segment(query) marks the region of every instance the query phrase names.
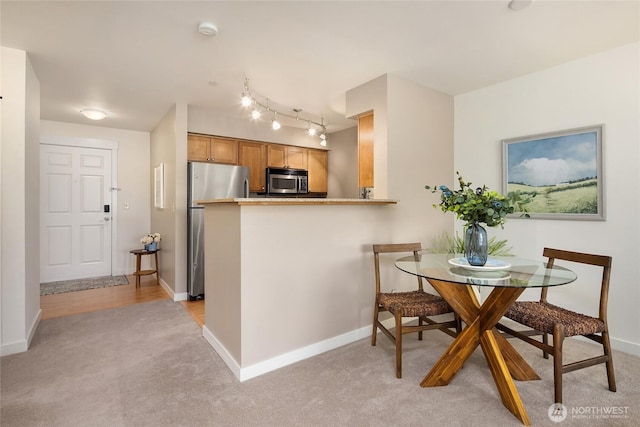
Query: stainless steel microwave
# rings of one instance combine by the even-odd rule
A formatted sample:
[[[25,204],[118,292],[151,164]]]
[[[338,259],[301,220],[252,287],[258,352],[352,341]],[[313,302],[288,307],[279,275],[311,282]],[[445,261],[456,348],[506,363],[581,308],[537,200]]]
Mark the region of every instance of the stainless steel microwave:
[[[285,195],[304,194],[308,193],[308,171],[306,170],[285,168],[266,168],[266,178],[267,194],[274,195]]]

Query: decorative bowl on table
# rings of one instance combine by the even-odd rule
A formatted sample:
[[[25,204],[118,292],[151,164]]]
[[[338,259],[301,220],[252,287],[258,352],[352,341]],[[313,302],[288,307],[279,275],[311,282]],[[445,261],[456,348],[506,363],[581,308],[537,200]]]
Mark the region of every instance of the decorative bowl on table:
[[[486,263],[482,266],[477,266],[471,265],[465,257],[456,257],[448,260],[449,264],[464,269],[476,271],[492,271],[509,269],[511,266],[511,264],[505,261],[493,258],[488,258]]]

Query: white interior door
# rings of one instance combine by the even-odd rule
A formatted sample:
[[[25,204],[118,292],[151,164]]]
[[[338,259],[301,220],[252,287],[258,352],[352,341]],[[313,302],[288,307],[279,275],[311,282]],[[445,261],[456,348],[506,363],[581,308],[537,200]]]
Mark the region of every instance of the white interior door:
[[[111,217],[111,150],[70,146],[41,144],[40,168],[41,252],[40,278],[42,283],[54,281],[111,275],[111,254],[112,234]],[[109,206],[109,212],[105,212],[105,206]]]

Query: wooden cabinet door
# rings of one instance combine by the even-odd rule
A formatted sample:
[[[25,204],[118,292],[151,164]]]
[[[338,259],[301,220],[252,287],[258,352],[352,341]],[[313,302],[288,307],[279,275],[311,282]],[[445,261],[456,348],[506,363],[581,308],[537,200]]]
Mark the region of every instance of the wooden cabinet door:
[[[358,155],[359,187],[373,187],[374,183],[374,145],[374,118],[373,113],[359,117],[358,122]]]
[[[233,139],[211,137],[210,140],[210,156],[209,161],[217,163],[231,164],[236,165],[238,164],[238,141]]]
[[[300,147],[291,146],[287,146],[286,167],[290,168],[301,169],[308,169],[308,149]]]
[[[267,161],[269,167],[277,167],[282,168],[286,167],[287,153],[286,146],[282,145],[269,144],[268,147]]]
[[[250,171],[250,192],[265,192],[265,170],[267,166],[267,144],[245,141],[240,141],[238,146],[239,150],[239,165],[248,167]]]
[[[209,152],[210,138],[208,137],[193,135],[188,135],[188,152],[187,157],[189,161],[196,161],[205,162],[209,161]]]
[[[309,192],[327,193],[327,167],[328,153],[322,150],[308,149],[308,188]]]

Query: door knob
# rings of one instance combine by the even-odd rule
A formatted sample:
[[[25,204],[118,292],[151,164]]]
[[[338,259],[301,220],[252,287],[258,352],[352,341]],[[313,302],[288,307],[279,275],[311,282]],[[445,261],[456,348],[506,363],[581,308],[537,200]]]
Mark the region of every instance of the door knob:
[[[105,221],[109,221],[110,219],[110,217],[106,216],[104,218]]]

